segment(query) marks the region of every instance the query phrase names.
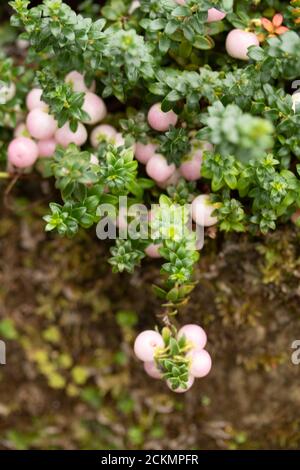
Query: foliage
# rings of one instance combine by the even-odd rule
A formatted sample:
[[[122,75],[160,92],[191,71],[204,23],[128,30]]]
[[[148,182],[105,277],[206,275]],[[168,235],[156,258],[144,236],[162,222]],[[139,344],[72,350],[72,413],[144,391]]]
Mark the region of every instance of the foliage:
[[[38,163],[37,168],[45,177],[53,177],[62,199],[51,202],[49,214],[44,216],[47,230],[71,237],[83,229],[94,227],[105,218],[98,208],[102,204],[110,204],[118,215],[119,197],[127,196],[130,207],[137,203],[144,203],[148,209],[156,202],[158,206],[150,223],[151,232],[145,240],[123,239],[119,237],[111,248],[110,263],[115,271],[133,272],[145,256],[144,248],[153,243],[159,244],[159,253],[163,259],[161,270],[163,281],[153,288],[164,304],[167,324],[179,306],[185,304],[194,286],[194,268],[199,258],[195,231],[187,226],[190,215],[185,207],[197,194],[211,194],[219,224],[208,233],[214,237],[218,231],[249,232],[258,236],[265,235],[287,221],[300,206],[299,167],[300,149],[298,135],[300,120],[300,112],[291,95],[297,88],[296,80],[300,75],[299,5],[297,1],[285,2],[266,0],[255,2],[224,0],[187,0],[183,6],[172,0],[141,0],[140,6],[132,12],[130,1],[109,0],[101,8],[93,2],[87,0],[75,11],[61,0],[44,0],[32,8],[27,0],[10,1],[13,12],[11,24],[29,44],[28,52],[12,53],[6,45],[0,55],[1,85],[16,84],[16,95],[0,107],[1,174],[6,172],[6,151],[16,122],[26,115],[25,96],[34,85],[40,86],[43,91],[42,97],[61,128],[67,121],[74,132],[87,115],[83,109],[84,93],[74,91],[64,80],[66,74],[73,70],[83,73],[89,86],[95,80],[97,93],[107,100],[109,112],[107,122],[123,133],[125,143],[103,142],[95,150],[88,143],[81,149],[72,144],[66,148],[58,147],[52,160]],[[158,143],[158,152],[178,168],[191,154],[194,142],[207,141],[214,146],[212,150],[203,152],[200,180],[196,184],[180,180],[162,189],[146,178],[134,157],[134,143]],[[249,61],[237,61],[226,53],[224,47],[227,33],[234,27],[246,29],[257,34],[261,41],[260,47],[252,46],[249,50]],[[162,133],[150,128],[146,120],[148,109],[159,100],[164,112],[172,110],[178,115],[178,123]],[[262,19],[273,20],[275,13],[282,13],[287,32],[267,35]],[[207,23],[209,8],[218,8],[228,14],[223,21]],[[80,382],[86,378],[78,368],[72,378]],[[175,382],[181,383],[186,371],[180,367]],[[53,381],[59,386],[63,383],[56,376]],[[173,364],[165,363],[165,369],[173,368]],[[172,224],[164,223],[168,214]]]

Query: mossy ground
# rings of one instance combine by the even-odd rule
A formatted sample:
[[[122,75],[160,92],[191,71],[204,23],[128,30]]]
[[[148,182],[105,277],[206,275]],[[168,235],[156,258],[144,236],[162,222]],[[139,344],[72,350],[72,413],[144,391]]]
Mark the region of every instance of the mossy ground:
[[[137,331],[154,326],[160,305],[151,293],[151,284],[159,280],[159,262],[146,261],[133,276],[112,274],[107,263],[108,245],[97,240],[93,232],[81,234],[72,240],[45,235],[41,218],[45,211],[50,185],[33,188],[32,183],[22,183],[22,199],[15,187],[1,210],[0,233],[0,336],[7,343],[7,364],[0,367],[0,449],[103,449],[107,448],[128,449],[227,449],[298,448],[300,444],[300,421],[298,411],[300,403],[299,368],[291,363],[291,343],[300,337],[299,301],[300,289],[299,235],[291,224],[262,240],[241,236],[207,239],[196,274],[199,281],[188,306],[178,316],[179,323],[196,322],[204,325],[208,333],[208,348],[213,358],[213,370],[207,378],[198,381],[189,393],[182,396],[171,393],[162,382],[148,379],[132,352],[132,344]],[[26,197],[27,185],[31,192]]]

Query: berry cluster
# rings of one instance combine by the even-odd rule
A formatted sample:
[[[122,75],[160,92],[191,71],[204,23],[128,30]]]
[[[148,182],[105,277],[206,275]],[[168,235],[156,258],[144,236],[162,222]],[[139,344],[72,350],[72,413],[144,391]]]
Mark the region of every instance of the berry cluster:
[[[72,131],[69,123],[66,123],[59,129],[56,119],[49,113],[48,105],[42,100],[43,89],[35,88],[28,93],[26,100],[26,104],[28,112],[25,122],[19,123],[14,132],[14,138],[11,142],[8,148],[8,161],[13,167],[20,168],[26,168],[32,166],[39,157],[52,157],[58,144],[65,148],[71,143],[81,146],[86,143],[88,136],[86,128],[84,124],[93,125],[97,124],[105,118],[107,113],[106,106],[103,100],[94,93],[96,84],[94,82],[90,88],[87,88],[83,75],[75,71],[71,71],[65,78],[66,83],[69,83],[74,91],[84,93],[84,102],[82,108],[89,117],[82,122],[79,122],[76,131]],[[93,130],[90,138],[93,146],[97,135],[107,132],[106,125],[102,131],[102,126],[98,126]],[[116,144],[123,144],[122,136],[115,131],[115,136]]]
[[[94,152],[104,142],[119,148],[126,146],[124,136],[111,125],[106,123],[98,124],[107,117],[107,109],[103,100],[95,94],[95,83],[88,89],[83,75],[76,71],[72,71],[65,78],[75,92],[81,92],[85,94],[83,109],[90,118],[78,123],[76,131],[72,131],[71,126],[67,121],[60,129],[57,122],[50,113],[47,105],[42,99],[42,89],[34,88],[27,94],[26,103],[28,113],[25,122],[20,122],[14,132],[14,138],[8,146],[8,157],[9,169],[15,168],[22,169],[31,167],[38,158],[52,157],[57,147],[67,148],[71,143],[80,147],[86,144],[88,137],[86,125],[94,126],[90,133],[90,144]],[[176,185],[182,177],[187,181],[194,181],[200,178],[203,152],[212,150],[212,145],[207,142],[191,141],[191,149],[177,169],[174,163],[169,164],[165,156],[158,152],[159,140],[145,142],[139,141],[131,144],[136,159],[141,163],[146,165],[146,173],[160,188],[165,188],[171,185]],[[206,227],[217,224],[217,218],[212,215],[216,208],[210,201],[209,195],[200,195],[192,202],[192,218],[196,224]],[[150,107],[147,117],[148,124],[157,133],[167,131],[178,123],[178,116],[172,111],[164,112],[161,108],[161,103],[156,103]],[[156,258],[161,256],[159,251],[160,245],[150,244],[145,251],[149,257]],[[127,224],[125,219],[119,212],[118,226]],[[91,162],[97,165],[99,162],[97,157],[91,152]]]
[[[144,369],[149,376],[156,379],[164,379],[171,390],[177,393],[183,393],[189,390],[193,385],[195,378],[204,378],[210,371],[212,362],[209,354],[204,348],[207,341],[207,337],[205,331],[199,326],[195,324],[187,324],[177,332],[166,327],[163,329],[161,334],[153,330],[148,330],[144,331],[137,336],[134,346],[134,351],[137,358],[144,362]]]

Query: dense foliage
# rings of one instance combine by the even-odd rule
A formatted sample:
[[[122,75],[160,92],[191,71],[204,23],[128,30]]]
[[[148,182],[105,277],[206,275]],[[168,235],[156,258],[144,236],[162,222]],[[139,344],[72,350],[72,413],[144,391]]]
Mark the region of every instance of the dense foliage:
[[[163,323],[169,328],[179,307],[186,302],[193,287],[193,268],[199,257],[195,226],[206,226],[208,235],[216,236],[217,231],[240,232],[262,235],[287,222],[300,206],[300,149],[298,135],[300,120],[297,89],[300,72],[300,2],[226,0],[143,0],[139,2],[109,0],[101,7],[85,1],[76,12],[60,0],[45,0],[33,8],[27,0],[10,1],[13,13],[11,23],[19,37],[16,50],[12,54],[4,39],[0,60],[0,133],[2,177],[19,177],[34,164],[41,177],[53,177],[62,199],[50,203],[50,212],[44,217],[47,231],[56,231],[61,235],[74,236],[80,228],[87,229],[100,223],[104,217],[101,207],[106,204],[117,216],[119,230],[136,220],[136,213],[129,210],[139,203],[149,208],[156,203],[156,209],[148,213],[150,223],[143,237],[118,237],[111,249],[110,263],[114,271],[133,271],[146,255],[163,258],[161,284],[153,287],[164,306]],[[44,158],[32,149],[25,164],[18,164],[19,147],[14,148],[13,130],[25,120],[27,128],[15,137],[49,140],[55,132],[54,151]],[[181,368],[168,371],[160,352],[155,355],[156,364],[174,383],[174,389],[187,383],[188,376],[184,369],[184,380],[175,381],[174,377],[181,376]],[[46,106],[37,112],[31,109],[26,119],[26,97],[33,88],[41,88],[40,102]],[[103,121],[116,132],[108,138],[108,130],[98,131],[96,143],[87,143],[86,127]],[[68,76],[75,70],[85,78],[80,88]],[[138,153],[138,145],[153,148],[150,157]],[[120,208],[120,197],[126,197],[129,211],[124,215]],[[42,133],[41,127],[56,126],[49,135]],[[178,347],[171,357],[180,356],[179,364],[185,361]],[[213,19],[211,9],[216,9],[223,17]],[[186,204],[192,203],[192,214],[186,213]],[[243,52],[240,45],[244,40],[248,45]],[[138,161],[146,164],[146,174]],[[195,225],[188,227],[191,216]],[[177,341],[174,331],[171,343]],[[144,233],[140,220],[139,233]],[[169,335],[165,347],[170,345]]]

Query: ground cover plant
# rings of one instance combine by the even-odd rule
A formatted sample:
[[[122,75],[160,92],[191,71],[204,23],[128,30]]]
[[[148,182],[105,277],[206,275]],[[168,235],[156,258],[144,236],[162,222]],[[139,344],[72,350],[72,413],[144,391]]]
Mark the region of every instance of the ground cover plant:
[[[46,231],[65,237],[77,237],[79,231],[95,228],[99,239],[112,238],[109,261],[113,271],[134,273],[146,257],[161,259],[161,279],[153,287],[153,293],[161,299],[162,307],[151,329],[141,332],[134,345],[136,356],[143,362],[146,373],[154,378],[163,378],[171,390],[181,393],[190,389],[195,379],[206,376],[211,368],[211,359],[206,349],[206,333],[198,324],[190,323],[180,314],[195,285],[194,271],[205,239],[218,237],[223,232],[249,233],[249,237],[262,237],[291,221],[299,223],[300,192],[298,131],[300,122],[298,100],[300,2],[175,0],[108,1],[100,5],[84,1],[76,10],[60,0],[45,0],[34,6],[25,0],[11,1],[10,40],[3,39],[0,66],[1,179],[8,180],[8,188],[32,176],[54,180],[58,192],[43,217]],[[126,199],[126,209],[119,204]]]

